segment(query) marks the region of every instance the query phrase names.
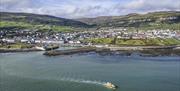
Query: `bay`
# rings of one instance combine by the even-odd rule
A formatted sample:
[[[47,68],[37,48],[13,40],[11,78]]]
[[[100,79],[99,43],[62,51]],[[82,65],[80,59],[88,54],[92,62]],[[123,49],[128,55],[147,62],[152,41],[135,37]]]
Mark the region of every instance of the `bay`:
[[[104,82],[111,82],[119,87],[116,91],[180,91],[180,57],[176,56],[172,57],[165,56],[153,57],[127,56],[113,55],[101,55],[94,53],[78,54],[66,56],[60,56],[52,57],[42,56],[43,52],[30,52],[26,53],[12,53],[0,54],[0,87],[1,91],[113,91],[103,86]]]

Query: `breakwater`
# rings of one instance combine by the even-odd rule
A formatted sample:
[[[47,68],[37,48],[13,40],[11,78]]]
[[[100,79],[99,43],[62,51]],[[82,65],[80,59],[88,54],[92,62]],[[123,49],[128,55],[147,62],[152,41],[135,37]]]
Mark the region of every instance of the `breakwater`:
[[[166,47],[162,46],[163,47],[159,46],[153,46],[151,47],[104,47],[100,48],[96,47],[82,47],[74,49],[62,50],[58,50],[48,51],[44,53],[44,55],[49,56],[66,55],[76,54],[81,53],[94,52],[104,55],[108,54],[109,55],[119,54],[120,55],[125,55],[129,56],[134,53],[139,53],[140,56],[159,56],[176,55],[180,55],[180,49],[178,47],[170,46],[164,46]]]
[[[69,55],[77,53],[81,53],[92,52],[99,52],[106,51],[110,51],[110,50],[106,48],[102,48],[90,47],[83,47],[74,49],[62,50],[58,50],[48,51],[43,54],[49,56],[63,55]]]

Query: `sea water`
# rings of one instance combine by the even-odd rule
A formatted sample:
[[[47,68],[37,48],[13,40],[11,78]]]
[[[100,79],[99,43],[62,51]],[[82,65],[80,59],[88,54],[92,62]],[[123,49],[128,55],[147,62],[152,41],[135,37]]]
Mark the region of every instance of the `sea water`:
[[[43,55],[42,56],[43,52],[30,52],[26,53],[10,53],[0,54],[0,91],[114,91],[111,89],[109,89],[103,86],[104,83],[109,82],[113,83],[119,87],[116,91],[180,91],[180,57],[176,56],[172,57],[165,56],[153,57],[127,56],[115,55],[101,55],[94,53],[78,54],[66,56],[62,56],[48,57]]]

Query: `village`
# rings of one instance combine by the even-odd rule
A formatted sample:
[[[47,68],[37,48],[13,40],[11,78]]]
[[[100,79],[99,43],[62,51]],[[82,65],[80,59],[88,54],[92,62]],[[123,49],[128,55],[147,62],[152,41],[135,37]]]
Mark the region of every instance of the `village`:
[[[27,29],[21,30],[10,31],[6,30],[0,30],[0,42],[3,43],[16,43],[18,42],[32,44],[71,44],[78,44],[87,45],[87,44],[91,45],[91,43],[83,43],[82,41],[86,39],[103,38],[115,38],[115,37],[119,39],[142,39],[161,38],[163,39],[170,38],[180,39],[180,30],[173,31],[168,29],[164,30],[159,29],[157,30],[139,31],[128,31],[128,29],[124,28],[119,28],[115,29],[111,28],[105,29],[107,28],[102,28],[104,29],[99,29],[95,31],[83,31],[69,32],[65,33],[61,32],[59,33],[50,31],[48,32],[44,32],[28,30]]]

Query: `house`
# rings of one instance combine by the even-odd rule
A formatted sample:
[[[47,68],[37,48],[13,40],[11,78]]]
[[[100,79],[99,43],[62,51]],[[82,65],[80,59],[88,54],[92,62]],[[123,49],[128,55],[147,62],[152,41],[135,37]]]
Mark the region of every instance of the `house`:
[[[15,43],[15,40],[13,39],[2,39],[3,42],[11,43]]]

